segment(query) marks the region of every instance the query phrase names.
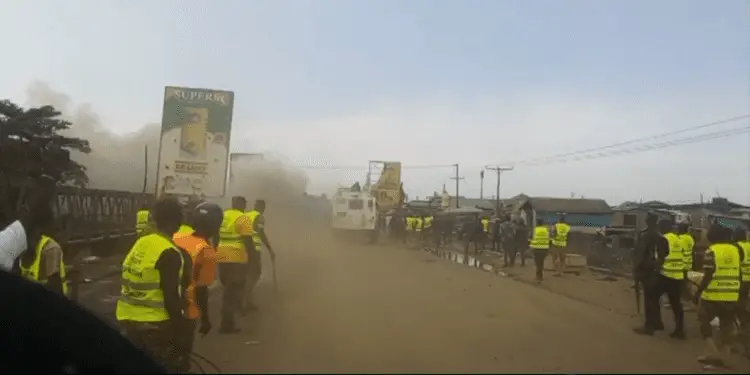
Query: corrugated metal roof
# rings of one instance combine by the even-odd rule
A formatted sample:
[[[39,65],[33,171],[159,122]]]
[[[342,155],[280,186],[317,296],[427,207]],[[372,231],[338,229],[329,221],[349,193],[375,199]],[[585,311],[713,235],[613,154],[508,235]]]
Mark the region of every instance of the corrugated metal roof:
[[[604,214],[609,214],[613,212],[612,208],[602,199],[567,198],[532,197],[524,201],[520,206],[530,204],[533,209],[537,211],[544,212],[569,213]]]

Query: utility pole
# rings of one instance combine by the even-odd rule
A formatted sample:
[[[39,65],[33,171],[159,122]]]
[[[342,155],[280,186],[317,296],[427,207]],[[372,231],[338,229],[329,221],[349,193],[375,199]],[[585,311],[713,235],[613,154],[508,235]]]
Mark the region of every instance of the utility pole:
[[[454,164],[455,172],[455,177],[451,177],[450,179],[452,179],[456,181],[455,190],[455,197],[456,195],[455,201],[456,199],[455,206],[457,208],[459,208],[459,181],[465,179],[459,175],[459,164]]]
[[[497,175],[496,189],[496,193],[495,197],[496,201],[496,213],[499,214],[500,212],[500,190],[501,176],[502,172],[511,171],[515,168],[511,167],[491,166],[486,166],[485,169],[495,171]]]
[[[483,188],[484,174],[484,170],[483,170],[481,171],[480,172],[480,200],[483,200]]]

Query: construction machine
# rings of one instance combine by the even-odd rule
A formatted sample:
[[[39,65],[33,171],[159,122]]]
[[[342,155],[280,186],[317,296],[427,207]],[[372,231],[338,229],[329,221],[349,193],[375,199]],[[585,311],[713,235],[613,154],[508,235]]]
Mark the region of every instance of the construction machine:
[[[380,232],[384,225],[387,213],[401,206],[404,200],[403,186],[401,180],[401,162],[393,162],[371,161],[365,185],[361,187],[358,181],[349,187],[339,188],[333,196],[331,225],[334,232],[365,233],[371,243],[376,242]],[[377,180],[373,185],[372,181],[377,176]]]

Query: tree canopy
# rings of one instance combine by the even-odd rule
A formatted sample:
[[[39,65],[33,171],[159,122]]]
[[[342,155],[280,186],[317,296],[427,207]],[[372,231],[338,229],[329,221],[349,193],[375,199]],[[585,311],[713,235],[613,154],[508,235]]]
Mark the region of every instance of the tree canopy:
[[[80,186],[85,186],[88,182],[86,167],[70,159],[70,151],[77,151],[90,154],[91,150],[88,140],[63,135],[64,131],[70,129],[71,123],[58,117],[62,114],[51,106],[25,109],[8,100],[0,100],[0,181],[7,183],[17,181],[24,181],[29,178],[43,174],[50,176],[59,183]]]

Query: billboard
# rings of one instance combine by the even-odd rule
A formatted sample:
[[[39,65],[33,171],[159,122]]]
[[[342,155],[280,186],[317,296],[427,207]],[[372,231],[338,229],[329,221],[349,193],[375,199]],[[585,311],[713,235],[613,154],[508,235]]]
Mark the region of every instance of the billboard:
[[[157,195],[167,194],[176,195],[195,195],[209,197],[220,197],[225,194],[229,146],[233,111],[234,93],[230,91],[176,87],[167,86],[165,91],[157,174]]]
[[[382,210],[388,210],[399,206],[401,202],[402,198],[401,171],[401,162],[384,162],[382,172],[373,189],[376,195],[379,207]]]

